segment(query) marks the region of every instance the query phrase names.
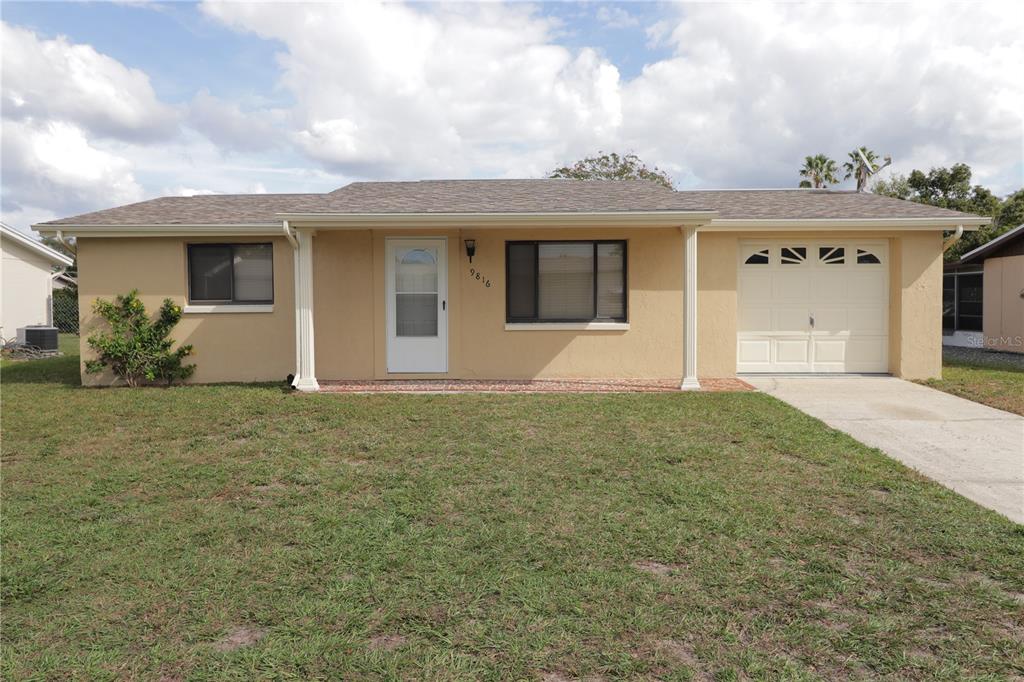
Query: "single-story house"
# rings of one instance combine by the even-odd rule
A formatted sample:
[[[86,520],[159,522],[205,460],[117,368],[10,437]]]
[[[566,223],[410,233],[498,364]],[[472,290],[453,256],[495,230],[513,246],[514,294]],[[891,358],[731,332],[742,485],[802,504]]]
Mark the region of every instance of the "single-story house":
[[[36,325],[51,325],[53,321],[52,294],[54,287],[54,278],[59,276],[62,268],[70,267],[73,262],[71,258],[50,248],[13,228],[0,222],[0,237],[2,294],[0,298],[0,337],[5,341],[16,339],[18,328]]]
[[[358,182],[325,194],[170,196],[36,225],[41,233],[76,237],[83,334],[92,326],[91,301],[138,289],[150,310],[168,296],[185,307],[175,339],[195,345],[196,382],[277,380],[293,373],[296,388],[316,391],[319,379],[481,379],[614,378],[677,380],[683,388],[698,388],[700,377],[732,377],[739,373],[887,373],[910,378],[937,377],[941,371],[942,265],[943,231],[977,228],[989,219],[867,193],[821,190],[674,191],[652,182],[547,179],[395,182]],[[87,384],[109,379],[82,375]]]
[[[1024,353],[1024,224],[963,255],[959,260],[945,264],[943,284],[943,345],[974,347]]]

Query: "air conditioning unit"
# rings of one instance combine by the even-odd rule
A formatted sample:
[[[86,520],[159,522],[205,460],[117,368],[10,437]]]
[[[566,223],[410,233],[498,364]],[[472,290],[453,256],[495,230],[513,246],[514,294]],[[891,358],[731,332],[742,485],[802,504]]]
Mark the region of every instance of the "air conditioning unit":
[[[58,327],[37,325],[24,327],[17,329],[17,340],[19,345],[33,347],[37,348],[44,351],[51,351],[56,352],[58,349]]]

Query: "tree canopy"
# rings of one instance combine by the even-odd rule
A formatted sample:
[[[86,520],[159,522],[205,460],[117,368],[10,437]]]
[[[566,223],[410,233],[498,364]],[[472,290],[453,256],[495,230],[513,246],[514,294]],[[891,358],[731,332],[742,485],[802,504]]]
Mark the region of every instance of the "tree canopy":
[[[1024,188],[1002,200],[985,186],[971,184],[972,170],[967,164],[959,163],[947,168],[943,167],[933,168],[926,173],[916,169],[908,175],[894,175],[890,179],[877,181],[872,189],[874,193],[979,215],[993,217],[993,223],[976,231],[967,233],[946,253],[946,260],[956,260],[966,253],[1024,222]]]
[[[668,173],[656,167],[649,167],[634,153],[624,154],[598,152],[598,155],[580,160],[569,166],[565,166],[555,169],[548,177],[553,178],[563,178],[583,180],[648,180],[656,182],[670,189],[674,189],[674,183]]]
[[[821,188],[826,187],[830,184],[835,184],[839,182],[837,177],[838,167],[835,161],[823,154],[805,157],[805,162],[798,175],[806,179],[800,183],[800,187]]]

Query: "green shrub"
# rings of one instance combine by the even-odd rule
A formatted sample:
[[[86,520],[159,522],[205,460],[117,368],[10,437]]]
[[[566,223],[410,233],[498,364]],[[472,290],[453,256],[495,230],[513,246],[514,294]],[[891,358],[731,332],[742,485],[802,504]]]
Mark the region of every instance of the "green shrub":
[[[98,332],[88,337],[88,344],[99,355],[98,359],[86,361],[86,372],[97,373],[108,368],[130,386],[158,382],[170,385],[175,379],[184,379],[192,375],[196,365],[183,365],[182,360],[193,353],[192,345],[183,345],[172,351],[174,340],[167,337],[181,317],[182,309],[170,299],[164,299],[156,321],[150,320],[136,289],[125,295],[118,295],[113,302],[96,299],[93,310],[109,323],[111,332]]]

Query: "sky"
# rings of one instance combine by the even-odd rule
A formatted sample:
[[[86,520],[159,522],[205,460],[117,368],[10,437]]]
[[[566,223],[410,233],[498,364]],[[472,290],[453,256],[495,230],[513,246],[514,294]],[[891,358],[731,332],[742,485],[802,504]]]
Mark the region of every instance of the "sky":
[[[894,161],[883,175],[966,162],[974,169],[974,180],[1004,195],[1024,185],[1024,3],[925,4],[621,3],[588,2],[451,4],[143,2],[4,2],[0,4],[2,73],[0,177],[3,221],[25,231],[33,223],[165,195],[328,191],[357,180],[547,176],[554,168],[600,151],[632,152],[671,174],[678,188],[795,187],[804,155],[824,153],[842,163],[848,151],[863,144]]]

